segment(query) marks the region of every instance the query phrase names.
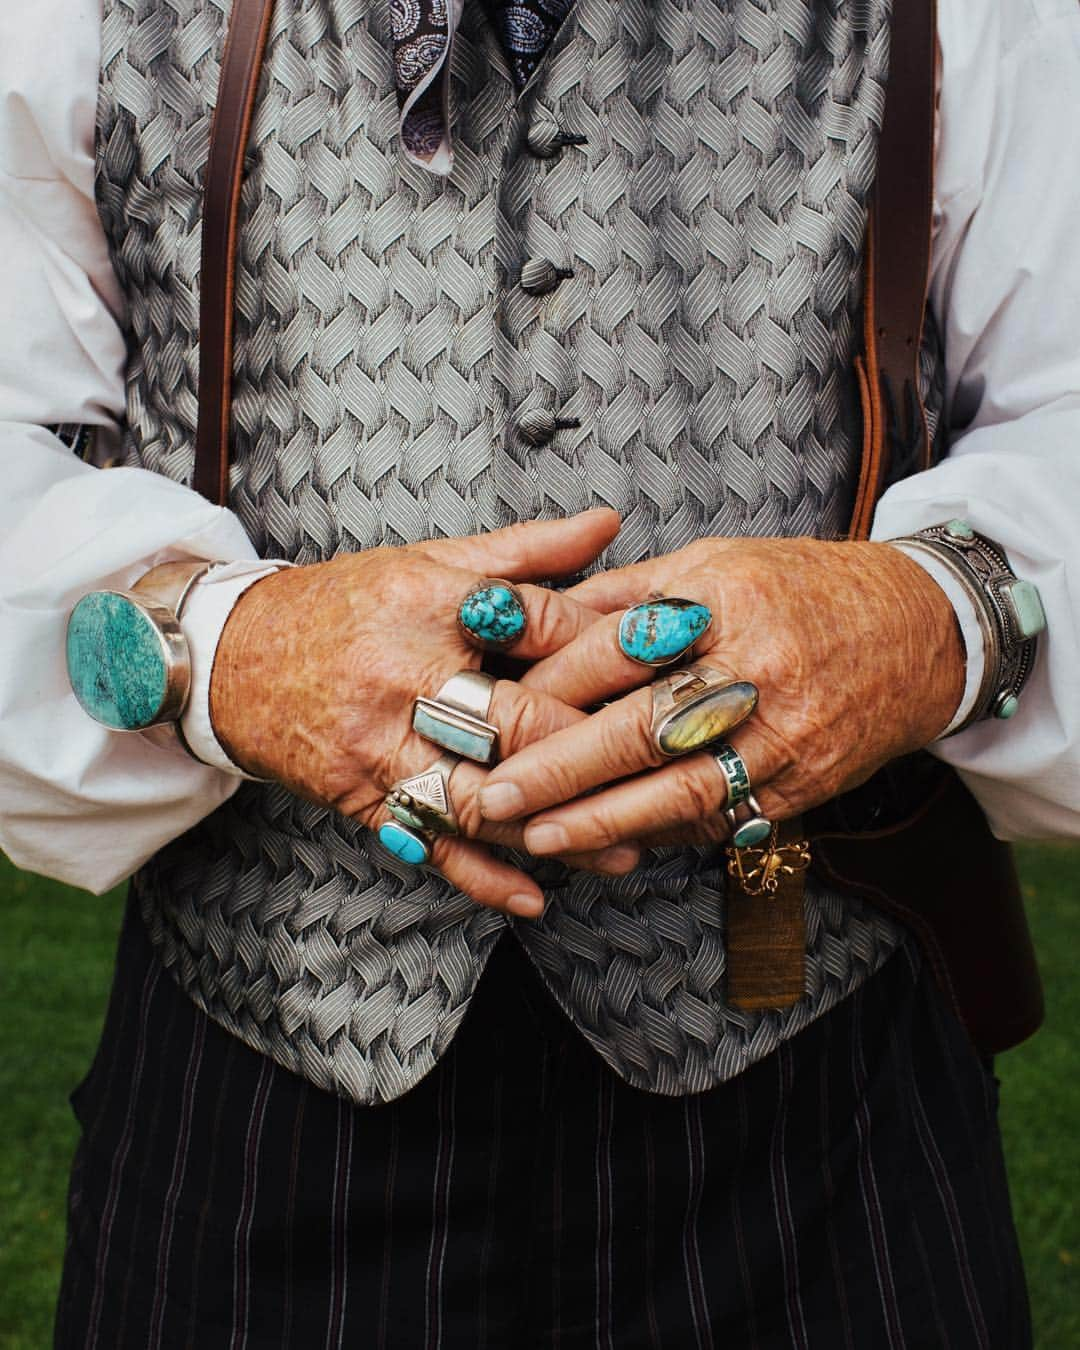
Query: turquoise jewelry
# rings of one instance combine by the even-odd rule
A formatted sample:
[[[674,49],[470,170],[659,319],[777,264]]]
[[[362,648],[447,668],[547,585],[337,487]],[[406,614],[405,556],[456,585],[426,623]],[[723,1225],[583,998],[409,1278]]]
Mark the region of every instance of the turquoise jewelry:
[[[379,842],[393,855],[409,865],[418,866],[429,863],[431,855],[431,841],[429,836],[417,830],[412,829],[395,821],[389,821],[379,827],[378,834]]]
[[[749,717],[758,703],[758,689],[749,681],[730,681],[719,672],[702,663],[693,664],[661,678],[652,684],[652,710],[651,735],[659,753],[668,758],[682,756],[722,739]]]
[[[724,807],[725,811],[733,812],[735,808],[746,803],[751,796],[751,785],[747,768],[741,756],[730,744],[726,743],[710,751],[725,780],[727,788],[727,795]]]
[[[67,670],[73,692],[82,707],[95,720],[113,730],[147,732],[156,742],[184,745],[178,724],[190,694],[191,668],[188,646],[179,622],[186,601],[194,585],[214,565],[205,561],[165,563],[150,570],[127,591],[102,590],[86,594],[75,604],[69,619],[66,637]]]
[[[459,831],[458,821],[449,797],[449,778],[461,760],[458,756],[446,753],[421,773],[402,780],[393,785],[385,800],[386,809],[398,822],[417,831],[426,831],[437,834],[456,835]]]
[[[955,519],[889,542],[912,555],[928,555],[944,566],[973,602],[983,639],[985,656],[982,682],[971,709],[962,723],[949,731],[950,736],[985,718],[1011,719],[1019,709],[1019,698],[1035,663],[1038,636],[1046,629],[1046,618],[1037,587],[1015,575],[1002,548],[978,533],[966,521]]]
[[[467,594],[459,607],[457,618],[459,627],[468,641],[483,650],[506,650],[519,641],[527,628],[527,616],[522,593],[509,582],[498,579],[489,579]]]
[[[735,809],[729,808],[725,813],[731,832],[731,846],[737,850],[759,846],[772,835],[773,826],[771,821],[763,815],[760,805],[752,793],[748,792],[745,799],[746,816],[740,823]]]
[[[457,673],[448,680],[433,698],[419,697],[414,704],[412,727],[419,735],[453,753],[486,766],[497,760],[499,729],[486,720],[495,683],[494,677],[482,672],[466,670]]]
[[[687,599],[658,597],[628,608],[622,616],[618,628],[618,642],[621,652],[632,661],[649,666],[663,666],[676,661],[688,651],[711,624],[711,612],[708,607]]]

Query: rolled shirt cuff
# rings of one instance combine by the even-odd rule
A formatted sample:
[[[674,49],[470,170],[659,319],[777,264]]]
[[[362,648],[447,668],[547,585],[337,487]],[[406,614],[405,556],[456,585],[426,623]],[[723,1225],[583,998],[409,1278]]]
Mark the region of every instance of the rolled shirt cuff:
[[[929,574],[950,600],[956,614],[965,648],[966,669],[964,690],[959,704],[951,720],[937,739],[943,739],[965,720],[974,705],[982,684],[986,659],[984,642],[974,603],[963,587],[944,565],[923,550],[906,547],[902,540],[887,540]]]
[[[210,683],[217,646],[226,622],[236,602],[247,589],[263,577],[292,564],[276,559],[215,564],[192,590],[183,608],[181,627],[188,643],[191,665],[191,684],[188,702],[180,721],[181,730],[189,748],[198,759],[235,777],[259,781],[239,767],[227,753],[214,733],[210,715]]]

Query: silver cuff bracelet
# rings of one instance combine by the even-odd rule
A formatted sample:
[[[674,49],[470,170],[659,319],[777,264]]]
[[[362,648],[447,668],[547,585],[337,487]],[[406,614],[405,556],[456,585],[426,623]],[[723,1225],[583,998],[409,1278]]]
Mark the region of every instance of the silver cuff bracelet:
[[[1047,627],[1038,588],[1015,575],[1002,549],[962,520],[955,519],[889,542],[935,558],[951,575],[971,599],[983,637],[985,656],[983,675],[978,694],[966,719],[948,734],[953,735],[986,718],[1010,719],[1019,708],[1019,698],[1035,662],[1038,635]]]

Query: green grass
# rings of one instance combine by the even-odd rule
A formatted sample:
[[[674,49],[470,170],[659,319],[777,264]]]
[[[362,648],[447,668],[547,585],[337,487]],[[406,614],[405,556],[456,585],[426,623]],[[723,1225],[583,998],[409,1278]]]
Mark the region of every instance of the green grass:
[[[66,1096],[88,1068],[103,1014],[122,906],[120,891],[99,899],[16,871],[0,856],[0,911],[4,938],[0,947],[0,1015],[4,1044],[0,1076],[0,1350],[47,1350],[62,1257],[66,1179],[76,1133]],[[1000,1060],[1003,1125],[1015,1207],[1031,1290],[1037,1350],[1075,1350],[1080,1341],[1080,995],[1073,969],[1080,946],[1080,848],[1030,845],[1021,851],[1021,867],[1047,989],[1048,1023],[1035,1039]]]

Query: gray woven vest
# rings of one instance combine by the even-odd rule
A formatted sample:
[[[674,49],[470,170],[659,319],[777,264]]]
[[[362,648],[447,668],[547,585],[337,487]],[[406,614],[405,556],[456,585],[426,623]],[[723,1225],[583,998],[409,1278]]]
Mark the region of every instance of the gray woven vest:
[[[626,522],[604,563],[619,566],[708,535],[833,535],[843,530],[852,500],[858,421],[849,377],[860,306],[861,255],[887,71],[889,0],[580,0],[521,97],[476,0],[469,0],[453,63],[455,173],[443,181],[407,164],[398,151],[388,0],[278,0],[254,124],[242,206],[232,503],[261,553],[315,563],[338,552],[474,532],[607,502]],[[361,1104],[396,1098],[433,1067],[459,1025],[488,954],[508,920],[455,892],[439,877],[398,866],[349,821],[273,787],[251,785],[144,869],[137,886],[151,937],[176,979],[215,1020],[283,1065]],[[701,851],[664,853],[621,881],[546,869],[546,916],[514,927],[556,997],[604,1059],[632,1083],[669,1095],[701,1090],[740,1072],[860,985],[900,942],[900,933],[871,908],[809,886],[806,997],[787,1012],[741,1013],[724,1003],[724,859]],[[97,169],[99,207],[130,308],[127,450],[130,462],[187,481],[194,457],[201,190],[227,7],[221,0],[106,0]],[[550,264],[571,273],[550,290]]]

